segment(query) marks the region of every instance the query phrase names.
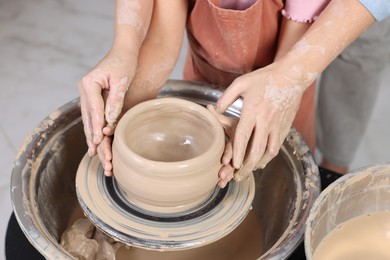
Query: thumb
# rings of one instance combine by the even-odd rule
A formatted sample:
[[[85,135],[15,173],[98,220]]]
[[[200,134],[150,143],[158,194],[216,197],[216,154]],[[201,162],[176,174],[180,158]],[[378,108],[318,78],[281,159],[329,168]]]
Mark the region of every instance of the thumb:
[[[240,85],[236,79],[224,92],[221,96],[217,101],[216,106],[216,111],[219,113],[224,113],[228,107],[232,104],[238,99],[240,98],[242,91],[240,88],[241,83]]]

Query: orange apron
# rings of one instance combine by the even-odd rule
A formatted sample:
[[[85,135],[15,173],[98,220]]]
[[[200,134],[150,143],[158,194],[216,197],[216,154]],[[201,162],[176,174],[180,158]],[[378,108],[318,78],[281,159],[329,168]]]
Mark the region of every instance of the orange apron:
[[[209,83],[224,90],[232,83],[234,79],[244,74],[268,65],[274,61],[282,17],[281,12],[284,6],[284,0],[258,0],[251,6],[244,10],[234,10],[221,8],[221,0],[189,0],[189,13],[187,23],[187,34],[189,45],[184,71],[184,79],[193,81]],[[315,88],[314,84],[304,92],[299,110],[294,121],[293,125],[301,134],[313,152],[315,147]]]

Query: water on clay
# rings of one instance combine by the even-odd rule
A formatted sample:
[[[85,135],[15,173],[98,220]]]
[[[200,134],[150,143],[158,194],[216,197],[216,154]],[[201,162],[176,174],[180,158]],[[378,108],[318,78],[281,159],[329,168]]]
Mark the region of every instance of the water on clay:
[[[379,212],[363,215],[349,220],[341,224],[334,229],[321,241],[314,254],[314,260],[346,260],[350,259],[357,260],[366,260],[370,259],[381,260],[386,260],[390,259],[390,214],[389,210],[384,212]]]
[[[153,260],[157,259],[162,260],[220,260],[238,260],[251,260],[256,259],[264,253],[263,244],[263,233],[261,224],[255,213],[251,210],[241,224],[232,232],[225,237],[213,243],[200,247],[188,250],[162,252],[125,246],[120,247],[116,253],[116,260]],[[70,227],[78,218],[85,217],[81,208],[77,208],[72,215],[68,226]]]

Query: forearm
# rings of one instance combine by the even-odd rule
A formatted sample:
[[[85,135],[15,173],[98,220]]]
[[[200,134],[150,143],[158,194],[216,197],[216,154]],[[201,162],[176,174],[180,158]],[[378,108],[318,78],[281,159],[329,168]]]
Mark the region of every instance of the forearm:
[[[290,49],[304,34],[308,29],[312,23],[304,23],[298,22],[288,19],[285,17],[283,17],[278,43],[276,55],[274,60],[278,60],[278,59],[286,54]]]
[[[172,71],[175,65],[180,52],[184,35],[187,10],[187,6],[186,1],[171,0],[168,4],[167,0],[157,0],[154,7],[153,16],[149,29],[140,51],[137,70],[135,77],[126,95],[124,112],[132,106],[142,101],[156,97],[160,90]]]
[[[307,87],[345,48],[371,25],[375,22],[374,18],[358,0],[333,0],[330,3],[318,18],[303,36],[279,61],[278,65],[285,71],[287,77],[304,83],[304,87]]]
[[[112,49],[119,50],[132,53],[137,55],[144,40],[149,27],[153,11],[154,1],[152,0],[116,0],[115,3],[114,32],[114,40]]]

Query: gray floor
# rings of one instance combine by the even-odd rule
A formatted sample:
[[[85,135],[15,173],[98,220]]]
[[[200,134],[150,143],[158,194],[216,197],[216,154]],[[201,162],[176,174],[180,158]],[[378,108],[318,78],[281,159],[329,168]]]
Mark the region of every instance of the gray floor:
[[[86,0],[82,1],[72,0],[58,0],[54,1],[44,0],[14,0],[10,1],[0,0],[0,80],[1,84],[0,99],[2,110],[0,114],[0,167],[1,171],[0,186],[0,260],[4,258],[4,237],[7,224],[12,208],[9,183],[14,159],[19,147],[28,133],[45,117],[53,110],[78,96],[77,85],[79,79],[97,63],[109,48],[112,40],[113,1],[103,0]],[[390,106],[388,99],[390,95],[390,70],[387,70],[386,77],[383,81],[381,93],[368,129],[352,166],[354,168],[389,160],[388,149],[390,145],[388,134],[390,130],[389,118]],[[171,78],[181,79],[181,71],[185,49]]]

